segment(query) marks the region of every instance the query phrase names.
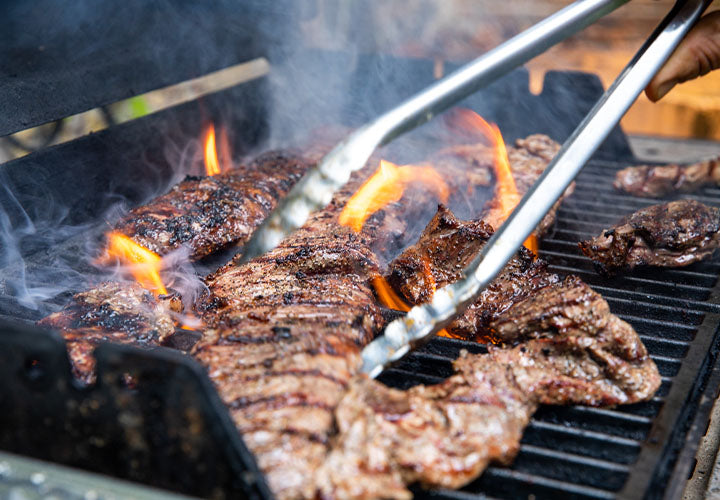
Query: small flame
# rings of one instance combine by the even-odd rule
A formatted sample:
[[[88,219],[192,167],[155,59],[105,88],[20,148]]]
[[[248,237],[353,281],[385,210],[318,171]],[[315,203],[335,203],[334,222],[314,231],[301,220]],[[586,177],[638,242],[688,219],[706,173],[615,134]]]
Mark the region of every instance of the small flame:
[[[211,124],[208,129],[206,136],[204,151],[205,165],[206,172],[208,176],[213,176],[221,173],[220,165],[217,152],[215,132],[214,125]]]
[[[388,282],[382,276],[377,276],[372,279],[372,285],[377,295],[380,302],[387,307],[398,311],[409,312],[410,306],[398,295],[395,292]],[[435,281],[430,269],[430,261],[424,257],[423,262],[423,273],[428,284],[432,291],[432,295],[436,290]],[[453,336],[444,329],[437,333],[437,335],[447,337]]]
[[[131,273],[141,286],[151,291],[156,295],[166,295],[167,291],[160,277],[159,272],[162,266],[162,258],[158,255],[138,244],[124,234],[116,232],[111,232],[108,236],[107,257],[114,258],[127,265]]]
[[[431,295],[434,295],[436,288],[436,282],[432,274],[429,260],[426,256],[421,259],[423,267],[423,274],[425,278],[426,282],[431,290]]]
[[[429,189],[433,191],[444,204],[449,196],[449,188],[439,173],[429,166],[419,166],[409,165],[399,166],[382,159],[377,170],[358,190],[350,199],[339,216],[340,224],[351,227],[356,232],[360,231],[368,217],[385,206],[400,199],[407,185],[414,182],[421,182]]]
[[[493,223],[499,225],[507,219],[521,199],[520,195],[517,190],[510,165],[506,146],[501,133],[496,124],[491,124],[486,121],[478,114],[468,109],[456,109],[454,117],[455,121],[467,130],[477,130],[487,139],[491,142],[494,151],[493,155],[496,178],[496,191],[495,198],[498,205],[497,212],[493,215],[498,219]],[[524,241],[524,246],[536,254],[539,247],[536,235],[531,235]]]
[[[389,308],[394,310],[406,312],[410,310],[410,308],[405,301],[398,296],[386,280],[381,276],[377,276],[372,279],[372,284],[380,302]]]
[[[426,283],[431,291],[431,297],[433,296],[436,290],[436,282],[432,274],[430,261],[427,257],[423,257],[421,260],[423,267],[423,273]],[[454,336],[450,334],[447,330],[443,329],[436,334],[439,336],[453,338]]]

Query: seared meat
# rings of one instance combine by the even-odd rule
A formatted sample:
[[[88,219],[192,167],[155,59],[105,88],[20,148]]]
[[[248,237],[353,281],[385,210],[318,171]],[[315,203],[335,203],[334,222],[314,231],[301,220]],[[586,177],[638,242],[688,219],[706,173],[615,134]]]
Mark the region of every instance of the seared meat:
[[[177,296],[167,296],[159,299],[136,283],[105,282],[93,289],[75,295],[70,304],[60,311],[52,314],[38,322],[39,325],[59,330],[66,341],[74,373],[79,379],[87,383],[93,382],[95,375],[94,367],[95,361],[92,352],[99,343],[105,341],[142,346],[157,346],[170,338],[175,333],[175,327],[171,312],[181,312],[182,306]]]
[[[283,241],[276,249],[244,265],[232,262],[207,279],[210,294],[198,306],[205,324],[210,328],[196,350],[195,357],[203,363],[250,449],[255,455],[274,493],[281,499],[314,497],[315,474],[325,458],[330,437],[334,430],[333,411],[347,389],[350,379],[360,368],[360,348],[373,337],[383,321],[368,280],[379,272],[375,256],[369,247],[376,229],[371,219],[360,234],[338,224],[337,217],[345,202],[359,184],[358,178],[335,198],[329,207],[311,216],[305,226]]]
[[[385,498],[408,499],[413,497],[405,485],[419,481],[425,485],[458,488],[479,475],[491,461],[507,463],[517,454],[522,433],[537,405],[514,383],[512,372],[505,366],[492,362],[491,356],[464,356],[455,362],[456,374],[438,385],[414,387],[406,391],[395,390],[362,376],[356,377],[335,413],[338,431],[334,446],[318,476],[321,498],[344,498],[367,499]],[[468,364],[468,358],[479,361]]]
[[[418,386],[406,391],[394,390],[360,376],[354,380],[335,413],[339,434],[319,477],[322,498],[411,498],[405,485],[420,481],[423,485],[457,488],[477,477],[490,462],[508,463],[517,453],[523,430],[538,404],[582,404],[595,406],[631,403],[650,399],[661,383],[659,373],[633,329],[610,313],[605,301],[577,278],[568,278],[563,284],[546,287],[528,300],[516,306],[493,325],[507,344],[489,347],[489,354],[472,356],[464,352],[454,364],[455,375],[435,386]]]
[[[649,265],[667,267],[680,267],[709,258],[720,244],[720,210],[693,200],[678,200],[666,204],[650,206],[632,214],[615,227],[604,231],[598,237],[579,243],[579,247],[585,255],[591,258],[602,272],[610,274],[624,268],[632,269],[636,266]]]
[[[658,371],[637,334],[631,326],[611,313],[606,301],[578,278],[571,275],[563,281],[540,290],[524,301],[518,303],[491,323],[491,327],[503,344],[524,346],[518,353],[513,354],[517,367],[515,381],[542,404],[583,404],[593,406],[601,406],[631,403],[647,399],[656,391],[660,383]],[[496,356],[507,356],[510,351],[494,349]],[[521,359],[534,360],[525,364]]]
[[[624,191],[636,196],[645,197],[661,197],[673,193],[692,192],[706,185],[715,185],[720,184],[720,157],[688,165],[636,166],[626,168],[617,172],[613,185],[616,189]]]
[[[411,305],[427,302],[437,289],[458,280],[463,270],[479,252],[493,233],[493,229],[482,221],[460,222],[447,208],[440,206],[436,215],[427,227],[416,244],[408,248],[390,264],[387,280]],[[551,284],[558,283],[560,279],[557,275],[548,272],[544,261],[535,258],[529,250],[522,248],[506,266],[499,276],[482,293],[479,299],[468,308],[463,315],[452,323],[447,329],[450,334],[461,338],[472,339],[494,336],[489,324],[513,305]]]
[[[116,224],[115,229],[130,237],[136,242],[162,256],[184,244],[190,248],[190,259],[197,260],[230,245],[243,245],[255,229],[311,165],[301,157],[285,152],[268,152],[258,157],[246,167],[240,167],[212,177],[190,177],[172,188],[170,192],[132,210]]]

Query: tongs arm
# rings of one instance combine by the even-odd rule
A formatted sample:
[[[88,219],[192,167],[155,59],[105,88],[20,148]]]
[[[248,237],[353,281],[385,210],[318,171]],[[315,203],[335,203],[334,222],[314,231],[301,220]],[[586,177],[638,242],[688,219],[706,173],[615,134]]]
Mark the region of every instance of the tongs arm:
[[[466,97],[624,4],[629,0],[578,0],[435,83],[373,121],[358,129],[326,155],[317,167],[309,171],[279,204],[244,247],[242,261],[245,262],[272,249],[287,235],[304,223],[311,212],[327,205],[335,192],[347,182],[352,172],[363,167],[376,148],[389,142],[398,136],[430,120],[436,115]]]
[[[406,317],[394,321],[386,327],[384,335],[376,339],[363,350],[363,371],[373,377],[379,375],[385,367],[401,358],[415,346],[430,338],[449,323],[478,297],[480,293],[498,274],[565,190],[629,108],[712,0],[678,0],[675,6],[571,136],[531,189],[527,192],[513,212],[489,241],[478,256],[465,270],[463,279],[437,291],[429,303],[411,308]]]

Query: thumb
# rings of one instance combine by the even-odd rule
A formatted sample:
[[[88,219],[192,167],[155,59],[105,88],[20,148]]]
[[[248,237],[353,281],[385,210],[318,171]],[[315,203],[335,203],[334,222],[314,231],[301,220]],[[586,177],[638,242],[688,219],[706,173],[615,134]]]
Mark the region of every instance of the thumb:
[[[720,10],[706,15],[697,23],[679,45],[675,51],[645,89],[647,97],[654,102],[666,95],[676,84],[702,76],[715,69],[720,68]]]

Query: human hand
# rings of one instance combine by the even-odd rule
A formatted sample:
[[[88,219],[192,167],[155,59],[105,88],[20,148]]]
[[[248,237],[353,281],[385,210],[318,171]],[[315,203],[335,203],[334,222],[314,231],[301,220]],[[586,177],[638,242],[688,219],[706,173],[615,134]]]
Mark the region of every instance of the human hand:
[[[654,102],[659,100],[671,90],[675,85],[704,75],[715,69],[720,68],[720,10],[706,15],[697,23],[679,45],[675,51],[645,89],[647,97]]]

